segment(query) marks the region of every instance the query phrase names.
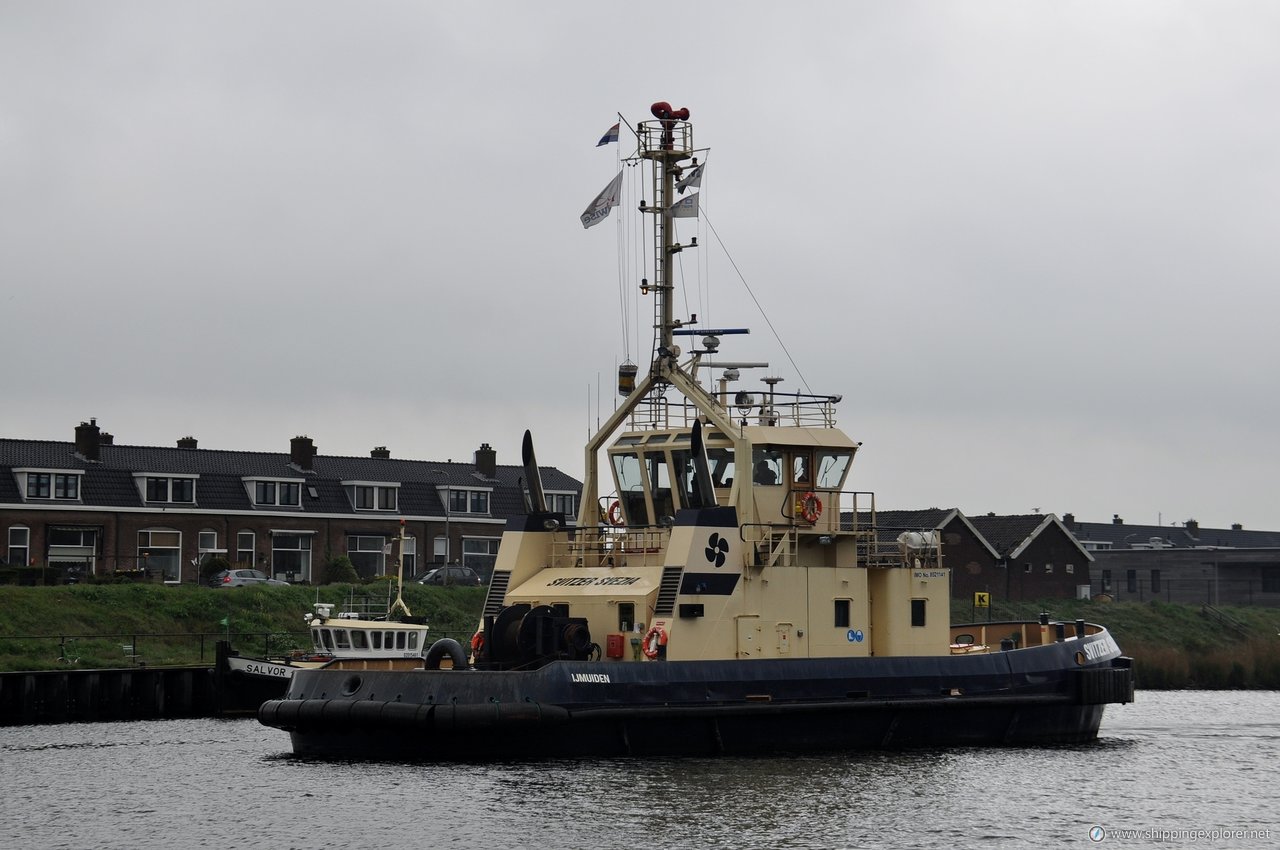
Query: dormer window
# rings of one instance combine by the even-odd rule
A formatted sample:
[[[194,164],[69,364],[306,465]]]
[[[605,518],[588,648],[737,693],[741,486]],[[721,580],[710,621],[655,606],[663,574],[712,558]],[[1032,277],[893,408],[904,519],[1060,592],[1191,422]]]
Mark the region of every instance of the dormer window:
[[[296,508],[300,507],[301,481],[249,478],[244,480],[252,496],[253,504],[257,507],[285,507]]]
[[[138,477],[144,480],[144,497],[146,502],[173,503],[190,504],[195,502],[195,479],[191,477],[175,477],[152,475]]]
[[[343,485],[354,508],[361,511],[397,511],[399,485],[374,482],[344,481]]]
[[[65,472],[54,470],[42,470],[14,469],[15,473],[19,479],[21,489],[27,500],[77,501],[80,497],[80,484],[81,472]]]
[[[450,513],[476,513],[485,514],[489,513],[489,491],[483,490],[452,489],[448,490],[448,509]]]

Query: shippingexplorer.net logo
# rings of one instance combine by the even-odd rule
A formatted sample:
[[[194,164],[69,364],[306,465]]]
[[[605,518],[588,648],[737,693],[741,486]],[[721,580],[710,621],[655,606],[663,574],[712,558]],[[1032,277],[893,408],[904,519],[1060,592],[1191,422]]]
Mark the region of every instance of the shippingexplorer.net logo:
[[[1195,828],[1105,828],[1099,825],[1094,825],[1089,829],[1088,836],[1091,842],[1138,840],[1148,842],[1170,843],[1175,842],[1262,840],[1268,840],[1277,835],[1276,831],[1269,829],[1244,829],[1222,828],[1203,829]]]

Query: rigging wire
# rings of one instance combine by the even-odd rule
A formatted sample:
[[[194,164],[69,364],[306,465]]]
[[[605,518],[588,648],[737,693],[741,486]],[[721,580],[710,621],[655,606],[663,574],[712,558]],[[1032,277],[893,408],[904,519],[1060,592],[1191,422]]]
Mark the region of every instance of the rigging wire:
[[[784,353],[792,368],[807,392],[812,394],[813,392],[806,379],[755,295],[714,226],[704,212],[703,217],[710,231],[717,240],[747,293],[755,304],[766,324]]]

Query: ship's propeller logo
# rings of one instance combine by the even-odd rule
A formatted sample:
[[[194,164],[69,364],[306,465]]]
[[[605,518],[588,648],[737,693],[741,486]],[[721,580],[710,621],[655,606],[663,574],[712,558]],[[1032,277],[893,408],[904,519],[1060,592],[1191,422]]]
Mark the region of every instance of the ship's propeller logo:
[[[729,544],[728,540],[723,538],[717,533],[713,533],[710,537],[705,552],[708,562],[713,563],[716,568],[722,567],[726,560],[726,555],[729,549]]]

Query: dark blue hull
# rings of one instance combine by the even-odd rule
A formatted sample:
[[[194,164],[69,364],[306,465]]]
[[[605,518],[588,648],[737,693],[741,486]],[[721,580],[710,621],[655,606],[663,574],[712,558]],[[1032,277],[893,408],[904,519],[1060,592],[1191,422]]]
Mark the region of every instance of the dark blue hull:
[[[637,663],[557,661],[526,672],[458,670],[366,671],[309,670],[297,672],[284,699],[267,701],[259,710],[260,722],[290,732],[295,754],[321,757],[431,760],[484,760],[541,757],[710,755],[956,745],[1014,745],[1079,743],[1095,739],[1105,704],[1133,700],[1133,671],[1106,633],[1088,638],[994,654],[901,658],[733,660]],[[1098,640],[1088,661],[1082,649]]]

